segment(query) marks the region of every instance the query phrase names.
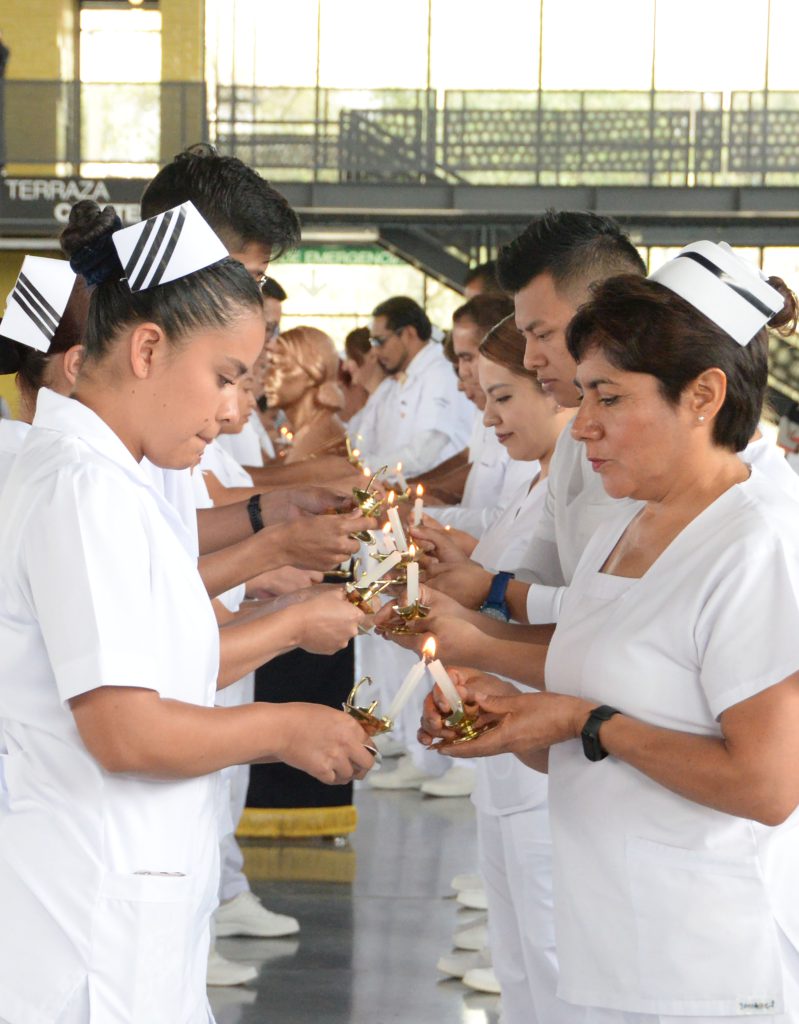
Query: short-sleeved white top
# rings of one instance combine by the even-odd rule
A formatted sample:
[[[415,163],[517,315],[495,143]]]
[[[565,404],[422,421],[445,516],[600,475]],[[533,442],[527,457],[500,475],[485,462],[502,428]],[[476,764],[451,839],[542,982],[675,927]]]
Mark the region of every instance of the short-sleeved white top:
[[[30,429],[29,424],[18,421],[0,418],[0,492],[1,492],[12,468],[25,437]]]
[[[217,440],[218,444],[242,466],[261,467],[264,463],[264,455],[261,438],[255,428],[253,418],[261,424],[254,409],[250,416],[239,433],[231,434],[220,434]],[[270,442],[271,451],[274,451]],[[264,430],[264,435],[268,438]]]
[[[641,1013],[685,1015],[739,1015],[781,1011],[781,972],[775,937],[775,919],[799,948],[799,829],[793,819],[776,830],[692,803],[611,756],[595,764],[585,758],[579,739],[553,746],[549,762],[549,795],[555,857],[555,903],[560,974],[559,994],[569,1002]],[[546,665],[547,690],[598,700],[652,725],[705,736],[720,736],[719,714],[799,670],[799,504],[755,467],[748,481],[732,487],[685,528],[640,580],[603,574],[599,571],[637,509],[625,507],[590,540],[565,597]],[[778,870],[792,862],[794,871]]]
[[[82,744],[67,701],[94,688],[108,686],[145,687],[173,700],[212,706],[218,670],[218,632],[205,589],[197,571],[192,537],[115,434],[96,414],[76,401],[42,389],[34,421],[0,498],[0,712],[8,754],[4,756],[8,801],[0,810],[0,964],[0,1019],[55,1021],[70,995],[86,979],[98,1018],[111,1019],[113,1001],[135,998],[115,972],[142,971],[139,1014],[157,1024],[207,1021],[204,985],[208,917],[216,899],[218,853],[214,815],[215,775],[172,782],[105,772]],[[168,909],[143,913],[142,906],[151,903]]]
[[[519,463],[527,468],[527,480],[518,487],[507,506],[486,530],[472,553],[472,559],[491,571],[517,571],[541,512],[546,496],[546,484],[543,480],[531,488],[532,479],[537,475],[538,463]],[[495,815],[507,815],[540,806],[547,798],[547,776],[529,768],[512,754],[502,754],[493,757],[478,759],[476,769],[476,783],[472,798],[473,804],[483,813]]]

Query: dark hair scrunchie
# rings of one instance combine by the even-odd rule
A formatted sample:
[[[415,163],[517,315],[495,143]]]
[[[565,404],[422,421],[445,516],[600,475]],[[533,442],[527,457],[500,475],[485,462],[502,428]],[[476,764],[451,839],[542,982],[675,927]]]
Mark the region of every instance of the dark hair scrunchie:
[[[123,277],[123,269],[112,239],[112,234],[123,227],[119,217],[115,216],[113,222],[103,234],[89,245],[84,245],[74,252],[69,261],[71,269],[77,274],[81,275],[89,286],[98,285],[115,277],[119,278]]]

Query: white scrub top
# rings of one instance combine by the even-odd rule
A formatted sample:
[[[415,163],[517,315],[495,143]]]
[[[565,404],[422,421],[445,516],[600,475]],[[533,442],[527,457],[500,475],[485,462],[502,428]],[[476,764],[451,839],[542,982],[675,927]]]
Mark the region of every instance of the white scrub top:
[[[425,513],[429,515],[443,525],[448,525],[466,532],[479,539],[511,503],[517,491],[538,472],[539,466],[537,462],[524,462],[507,460],[501,486],[494,494],[493,499],[481,508],[467,508],[462,505],[439,507],[425,507]]]
[[[240,432],[236,434],[220,434],[217,440],[218,444],[242,466],[261,467],[264,463],[264,456],[261,440],[253,424],[253,416],[257,417],[257,413],[253,411]],[[274,452],[270,442],[271,451]]]
[[[673,793],[612,756],[594,764],[585,758],[579,739],[552,746],[549,759],[550,811],[555,852],[555,902],[561,997],[570,1002],[630,1012],[675,1015],[765,1015],[782,1013],[782,969],[775,921],[799,948],[799,815],[776,829],[704,807]],[[564,599],[546,666],[547,690],[598,700],[646,723],[699,735],[720,737],[718,715],[799,670],[799,537],[799,504],[755,468],[747,481],[728,490],[680,533],[640,580],[604,574],[599,571],[636,510],[622,507],[614,522],[605,524],[588,545]]]
[[[224,487],[253,487],[253,480],[251,476],[235,458],[221,445],[222,435],[207,445],[200,462],[200,471],[205,472],[211,472]]]
[[[146,475],[151,485],[172,507],[178,514],[191,539],[195,553],[195,558],[199,557],[199,541],[194,488],[191,470],[165,469],[154,465],[144,457],[139,465]]]
[[[17,455],[27,434],[31,428],[29,424],[19,421],[0,418],[0,492],[1,492],[14,464]]]
[[[516,491],[508,505],[496,520],[485,532],[472,553],[472,559],[490,571],[516,571],[541,513],[546,496],[546,481],[541,481],[531,488],[531,481],[537,476],[538,464],[527,462],[518,464],[527,468],[527,478]],[[477,759],[476,780],[472,801],[479,811],[492,815],[513,814],[542,805],[547,799],[547,776],[529,768],[512,754],[502,754],[491,757]]]
[[[4,757],[9,798],[0,812],[0,1020],[55,1023],[74,992],[87,985],[93,1020],[129,1024],[205,1024],[210,1019],[205,990],[209,916],[216,902],[218,851],[214,813],[216,776],[174,781],[107,773],[83,746],[67,701],[100,686],[147,687],[167,698],[205,706],[213,705],[218,669],[218,633],[207,594],[196,569],[192,538],[117,436],[96,414],[76,401],[42,389],[37,414],[0,499],[0,710],[8,752]]]
[[[405,373],[384,381],[372,397],[378,399],[382,407],[375,433],[360,446],[363,461],[375,470],[386,464],[390,469],[402,460],[404,476],[410,477],[418,476],[463,450],[468,445],[473,419],[473,406],[458,389],[456,375],[439,344],[431,341],[426,344],[410,363]]]
[[[387,437],[388,433],[383,425],[386,407],[386,394],[391,391],[393,383],[391,378],[385,378],[368,398],[364,406],[347,421],[346,428],[353,448],[357,448],[362,451],[375,450],[380,446],[382,438]]]

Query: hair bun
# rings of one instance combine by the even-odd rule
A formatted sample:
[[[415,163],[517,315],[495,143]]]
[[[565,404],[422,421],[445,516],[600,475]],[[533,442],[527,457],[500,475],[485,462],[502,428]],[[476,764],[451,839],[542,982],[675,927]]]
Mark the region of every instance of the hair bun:
[[[22,360],[21,345],[14,341],[2,335],[2,327],[0,321],[0,374],[6,374],[17,373],[20,367]]]
[[[123,276],[123,269],[112,241],[112,234],[123,226],[112,205],[101,209],[93,200],[81,200],[72,207],[68,224],[60,238],[62,250],[69,258],[71,270],[83,277],[88,285],[98,285],[107,280]]]

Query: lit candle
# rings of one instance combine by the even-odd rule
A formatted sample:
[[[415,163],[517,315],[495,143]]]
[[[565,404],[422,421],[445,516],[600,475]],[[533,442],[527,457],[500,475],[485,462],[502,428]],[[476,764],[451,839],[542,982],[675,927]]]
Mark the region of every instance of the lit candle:
[[[408,490],[408,486],[407,481],[402,472],[403,466],[402,461],[399,461],[396,466],[396,475],[402,492],[406,492]]]
[[[419,564],[416,562],[411,562],[407,567],[407,593],[406,602],[408,606],[415,604],[419,599]]]
[[[359,449],[356,448],[352,450],[352,456],[353,460],[357,462],[357,461],[360,457],[361,453]]]
[[[423,499],[424,489],[422,484],[418,484],[416,491],[417,496],[414,502],[413,517],[413,526],[421,526],[423,515],[423,508],[424,504]]]
[[[396,544],[397,550],[403,553],[407,551],[408,546],[400,518],[399,512],[396,507],[389,507],[387,513]]]
[[[377,564],[372,570],[359,579],[354,582],[358,589],[366,589],[382,577],[401,562],[401,555],[399,551],[394,551],[382,562]]]
[[[395,696],[385,716],[394,724],[399,713],[408,701],[412,694],[423,678],[427,669],[426,659],[423,653],[422,658],[411,667]]]
[[[428,642],[430,646],[429,654],[430,660],[428,666],[430,673],[444,696],[452,712],[463,711],[462,701],[454,684],[448,675],[441,661],[435,658],[436,648],[435,640],[431,637]],[[427,642],[424,649],[428,648]]]
[[[365,478],[371,478],[372,474],[371,470],[368,466],[364,466],[362,471]]]

